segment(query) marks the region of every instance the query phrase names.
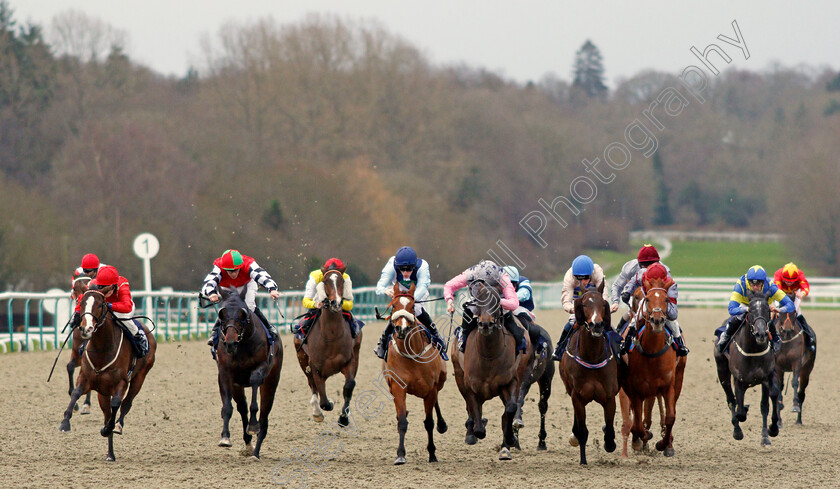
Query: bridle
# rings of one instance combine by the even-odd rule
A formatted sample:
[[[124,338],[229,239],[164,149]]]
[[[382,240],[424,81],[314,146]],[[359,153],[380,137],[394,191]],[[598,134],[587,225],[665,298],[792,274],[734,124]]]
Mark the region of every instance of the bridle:
[[[336,281],[333,286],[335,294],[338,299],[330,299],[327,297],[322,301],[331,311],[336,312],[340,312],[342,308],[343,299],[342,295],[342,291],[337,290],[338,285]],[[338,274],[339,277],[341,277],[341,271],[334,269],[328,271],[324,273],[322,281],[326,285],[327,281],[327,277],[331,274]]]
[[[660,291],[666,295],[666,301],[667,299],[667,290],[658,287],[649,289],[638,305],[636,313],[636,324],[640,324],[640,319],[644,319],[645,323],[655,324],[658,326],[664,324],[667,318],[666,311],[659,307],[648,310],[647,304],[649,301],[648,296],[651,292]]]
[[[239,322],[236,318],[228,317],[225,320],[225,324],[221,327],[220,332],[223,338],[226,334],[226,330],[233,328],[237,335],[236,340],[232,343],[237,344],[242,341],[245,331],[245,327],[239,325]],[[246,320],[245,325],[252,324],[250,310],[242,306],[239,310],[245,313]],[[224,307],[223,310],[228,311]]]
[[[603,316],[599,322],[594,321],[594,313],[591,321],[589,317],[584,321],[582,323],[583,328],[587,330],[591,336],[595,337],[599,337],[603,335],[603,331],[601,332],[595,332],[593,329],[596,324],[604,324]],[[583,301],[583,298],[590,294],[594,296],[601,295],[597,292],[593,291],[588,291],[582,295],[580,299]]]
[[[492,322],[483,328],[496,329],[502,329],[501,316],[501,308],[500,297],[496,303],[494,309],[490,314],[492,318]],[[474,279],[469,285],[470,296],[477,300],[477,295],[473,291],[473,286],[484,286],[485,289],[490,289],[492,286],[482,279]],[[478,307],[484,307],[488,308],[494,304],[485,304],[478,302]],[[476,323],[479,328],[483,327],[476,316]],[[492,292],[488,291],[488,300],[493,298]],[[471,301],[471,304],[476,305],[476,301]]]
[[[99,328],[103,325],[108,312],[107,308],[104,303],[106,303],[104,294],[98,290],[89,289],[85,294],[96,294],[102,297],[102,302],[100,306],[101,311],[101,315],[97,316],[92,312],[82,312],[81,316],[83,317],[89,315],[93,318],[94,322],[94,328],[92,332],[91,331],[91,336],[97,332]]]

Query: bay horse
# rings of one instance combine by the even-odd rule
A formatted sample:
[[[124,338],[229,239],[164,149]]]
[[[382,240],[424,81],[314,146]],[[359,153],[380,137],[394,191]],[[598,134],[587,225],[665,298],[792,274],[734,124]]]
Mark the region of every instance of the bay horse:
[[[422,398],[424,402],[425,413],[424,426],[428,435],[428,444],[429,462],[437,462],[433,437],[434,424],[433,409],[437,415],[437,429],[440,434],[447,432],[447,425],[441,414],[438,398],[438,394],[446,380],[446,365],[420,326],[414,314],[415,301],[414,297],[415,287],[413,282],[408,292],[401,292],[399,284],[394,283],[394,296],[389,305],[392,309],[389,319],[394,329],[392,344],[386,359],[382,364],[382,369],[394,401],[396,410],[399,435],[399,443],[395,465],[406,464],[404,440],[408,425],[406,403],[406,393]]]
[[[245,301],[245,287],[240,294],[234,289],[218,288],[223,303],[218,313],[220,344],[217,353],[218,382],[222,405],[221,414],[223,426],[218,446],[227,448],[233,446],[230,437],[229,424],[233,411],[232,400],[236,402],[237,410],[242,419],[244,447],[240,453],[245,456],[250,455],[257,461],[260,457],[261,447],[267,432],[269,414],[272,408],[281,372],[283,356],[282,342],[279,336],[274,344],[269,347],[266,330],[257,314],[250,310]],[[251,387],[250,420],[248,416],[249,407],[245,394],[245,387]],[[252,443],[254,434],[257,435],[256,443]],[[257,398],[258,391],[260,396],[258,405]]]
[[[499,455],[499,460],[511,460],[510,449],[516,442],[512,423],[518,407],[519,394],[529,362],[533,356],[533,348],[526,333],[527,350],[525,354],[516,355],[516,339],[504,329],[499,289],[484,280],[475,280],[470,284],[469,289],[474,302],[464,305],[472,308],[478,325],[475,332],[466,339],[465,352],[461,353],[456,342],[452,343],[450,356],[453,364],[456,383],[465,401],[468,418],[466,422],[466,444],[472,445],[486,436],[486,419],[482,417],[482,406],[488,400],[499,396],[505,408],[501,421],[503,439]]]
[[[769,437],[776,437],[779,431],[778,398],[780,394],[780,385],[777,378],[774,354],[769,339],[770,310],[766,294],[754,294],[748,291],[749,309],[744,323],[732,337],[728,351],[722,353],[714,345],[714,355],[717,367],[719,381],[724,392],[732,417],[733,439],[742,440],[744,436],[739,424],[747,419],[748,406],[743,405],[746,389],[760,384],[762,388],[761,407],[763,422],[761,446],[771,445]],[[772,403],[771,425],[768,430],[767,416]],[[734,394],[732,387],[734,379]]]
[[[780,313],[776,319],[776,326],[781,338],[781,348],[775,355],[777,381],[780,387],[784,385],[784,372],[792,372],[791,385],[794,390],[792,412],[798,413],[796,423],[802,425],[802,404],[805,398],[805,390],[808,386],[815,361],[816,351],[812,352],[806,345],[803,329],[797,318],[796,311],[787,313]],[[781,391],[779,397],[779,412],[783,407]]]
[[[294,341],[300,366],[307,378],[312,394],[310,401],[313,421],[321,422],[325,419],[322,411],[331,411],[334,405],[327,397],[325,385],[327,378],[340,372],[346,377],[343,389],[344,404],[338,419],[338,424],[343,427],[349,426],[350,401],[356,384],[355,379],[358,368],[360,347],[362,339],[361,331],[353,338],[342,309],[344,284],[343,276],[346,266],[342,268],[324,271],[322,284],[324,297],[320,304],[320,312],[306,337],[306,342],[296,337]]]
[[[136,358],[130,344],[124,344],[125,337],[130,335],[116,324],[116,318],[109,312],[105,295],[118,285],[114,284],[99,290],[87,290],[81,297],[81,323],[79,327],[81,339],[87,341],[81,364],[81,370],[59,429],[63,432],[70,432],[70,419],[77,401],[82,395],[94,389],[98,394],[98,400],[104,416],[104,425],[100,431],[101,436],[108,438],[108,449],[106,461],[114,461],[113,436],[117,425],[121,433],[125,416],[130,410],[134,399],[139,392],[149,371],[155,363],[156,343],[155,336],[147,333],[149,352],[142,358]]]
[[[568,394],[571,396],[574,409],[573,433],[569,440],[570,445],[580,447],[580,465],[587,465],[585,449],[589,434],[586,424],[586,406],[590,401],[595,401],[602,405],[604,410],[605,424],[603,428],[605,450],[611,453],[616,449],[614,423],[616,404],[615,397],[619,390],[617,361],[610,347],[607,332],[611,329],[610,305],[603,298],[603,282],[597,291],[588,291],[574,301],[575,322],[578,327],[571,336],[565,353],[560,360],[560,373]]]
[[[672,429],[676,419],[676,404],[682,388],[686,358],[677,356],[672,346],[672,340],[666,330],[668,299],[667,291],[672,284],[672,279],[656,279],[644,280],[643,287],[634,292],[640,300],[636,303],[635,322],[639,332],[627,357],[627,376],[622,378],[619,396],[623,420],[622,429],[623,446],[622,457],[627,457],[627,441],[629,434],[633,434],[633,450],[640,451],[644,443],[652,437],[649,430],[654,399],[660,400],[662,439],[656,443],[656,449],[663,452],[666,457],[674,456]]]
[[[547,434],[545,427],[545,420],[548,407],[548,400],[551,394],[551,384],[553,380],[556,368],[552,359],[550,350],[545,349],[542,355],[535,355],[532,361],[528,365],[519,394],[517,410],[512,424],[516,438],[516,448],[519,448],[519,430],[525,426],[522,417],[525,399],[531,387],[534,383],[538,384],[540,396],[538,407],[540,414],[540,429],[538,435],[537,451],[543,451],[547,449],[545,441]],[[545,340],[547,345],[554,344],[548,332],[540,326],[532,322],[530,327],[536,329]]]
[[[72,347],[70,353],[70,360],[66,366],[69,382],[68,394],[72,396],[72,392],[75,385],[73,379],[75,369],[82,364],[82,359],[80,349],[83,343],[81,335],[81,328],[73,328],[72,335]],[[73,285],[71,295],[71,301],[74,306],[77,302],[88,289],[88,284],[92,277],[82,275],[73,280]],[[90,414],[91,400],[91,392],[88,392],[80,409],[77,402],[74,406],[74,410],[79,411],[80,416]]]

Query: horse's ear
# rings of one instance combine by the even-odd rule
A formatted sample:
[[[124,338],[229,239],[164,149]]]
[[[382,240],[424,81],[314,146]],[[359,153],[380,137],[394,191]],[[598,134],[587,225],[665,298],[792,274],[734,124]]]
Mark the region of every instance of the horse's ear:
[[[247,292],[247,288],[245,287],[243,287],[241,293],[240,291],[239,296],[242,300],[244,303]]]
[[[603,310],[604,308],[603,315],[603,320],[605,325],[607,329],[611,328],[611,314],[610,305],[608,301],[604,301],[603,304]]]
[[[223,301],[226,300],[228,296],[227,290],[228,289],[217,286],[216,291]]]
[[[398,282],[395,282],[393,286],[393,296],[395,296],[399,294],[400,292],[400,287]]]
[[[576,323],[581,325],[586,323],[586,318],[583,309],[583,304],[581,298],[579,298],[574,301],[574,311]]]
[[[597,289],[600,294],[603,294],[604,288],[605,288],[606,280],[602,280],[600,284]]]
[[[344,275],[347,267],[345,266],[341,267],[337,270],[343,275]]]
[[[643,282],[643,289],[646,290],[650,290],[651,286],[650,287],[650,282],[648,279],[644,279]]]
[[[414,297],[415,292],[416,288],[416,284],[412,282],[412,283],[409,289],[408,294]]]

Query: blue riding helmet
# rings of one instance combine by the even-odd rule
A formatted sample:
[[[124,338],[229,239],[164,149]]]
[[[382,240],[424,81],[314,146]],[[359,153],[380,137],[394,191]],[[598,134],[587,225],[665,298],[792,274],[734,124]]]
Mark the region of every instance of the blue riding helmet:
[[[399,249],[395,255],[394,262],[395,267],[408,266],[417,267],[418,258],[416,252],[411,247],[405,246]]]
[[[575,276],[591,276],[594,272],[594,263],[592,259],[586,255],[580,255],[573,260],[572,265],[572,274]]]
[[[513,266],[506,266],[502,268],[509,276],[511,282],[519,282],[520,278],[520,276],[519,272],[517,268]]]
[[[766,281],[767,278],[767,274],[764,268],[758,265],[754,265],[748,270],[746,274],[746,280],[757,280]]]

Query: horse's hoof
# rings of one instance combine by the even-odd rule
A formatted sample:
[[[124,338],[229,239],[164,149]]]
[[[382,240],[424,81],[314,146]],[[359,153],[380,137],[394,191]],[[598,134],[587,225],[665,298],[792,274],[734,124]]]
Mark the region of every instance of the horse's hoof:
[[[254,450],[255,446],[250,444],[247,444],[243,446],[244,447],[240,450],[239,454],[244,457],[252,456],[254,454]]]
[[[334,403],[333,402],[329,402],[327,403],[322,403],[320,406],[320,408],[324,411],[332,411],[334,407]]]
[[[100,433],[102,437],[107,437],[113,433],[113,429],[109,429],[107,425],[101,428]]]
[[[767,446],[771,445],[771,442],[769,438],[765,436],[765,437],[762,438],[761,442],[761,446]]]
[[[251,455],[251,456],[249,459],[250,461],[257,462],[261,461],[261,459],[259,456],[255,455]]]
[[[70,424],[69,420],[64,419],[60,424],[59,431],[62,432],[69,432],[71,428],[70,429]]]
[[[260,429],[259,424],[253,424],[248,426],[248,434],[253,436],[258,434]]]
[[[740,422],[745,422],[747,418],[746,410],[743,414],[736,414],[736,419]]]
[[[768,433],[771,437],[776,437],[779,433],[779,426],[775,425],[776,424],[772,424],[769,428]]]
[[[313,421],[318,422],[323,422],[325,418],[323,414],[313,414],[312,417]]]
[[[657,451],[664,451],[665,449],[665,444],[661,440],[657,442],[656,441],[655,447]]]
[[[791,412],[797,413],[801,412],[801,408],[799,404],[794,404],[791,409]]]
[[[343,415],[338,417],[338,425],[341,427],[347,427],[349,424],[349,417]]]
[[[123,432],[123,425],[120,423],[116,423],[114,429],[112,430],[113,434],[121,435]]]
[[[437,424],[437,429],[438,433],[442,434],[446,432],[448,429],[448,425],[443,420],[439,420]]]
[[[228,448],[232,446],[232,445],[231,441],[229,437],[222,437],[218,443],[218,446]]]
[[[633,450],[637,452],[642,450],[644,445],[644,444],[641,438],[635,438],[632,442],[632,446]]]
[[[675,450],[671,447],[665,449],[664,454],[665,457],[671,457],[675,455]]]
[[[91,410],[91,405],[86,403],[84,403],[79,412],[79,414],[84,415],[90,414]]]
[[[429,463],[437,463],[438,461],[438,460],[435,454],[434,455],[433,453],[429,455]]]
[[[475,430],[474,433],[475,437],[479,439],[484,439],[486,436],[486,431],[484,430]]]
[[[538,442],[537,451],[543,451],[547,450],[547,447],[545,442],[543,441]]]
[[[112,455],[107,455],[105,459],[106,462],[113,462],[115,461],[115,457]]]
[[[569,441],[570,445],[573,447],[577,447],[579,446],[579,442],[575,435],[574,434],[570,436]]]
[[[477,442],[477,437],[474,435],[467,435],[465,438],[465,443],[468,445],[475,445]]]
[[[395,461],[394,464],[395,465],[402,465],[406,463],[406,461],[405,457],[401,456],[398,456]]]
[[[499,460],[511,460],[511,454],[508,448],[502,448],[499,453]]]
[[[605,440],[605,442],[604,447],[606,452],[610,453],[614,452],[617,447],[617,446],[614,440]]]
[[[513,428],[518,430],[519,429],[523,428],[525,425],[522,419],[517,418],[513,420],[512,424]]]
[[[743,431],[739,428],[735,428],[733,432],[733,438],[736,440],[742,440],[744,437]]]

